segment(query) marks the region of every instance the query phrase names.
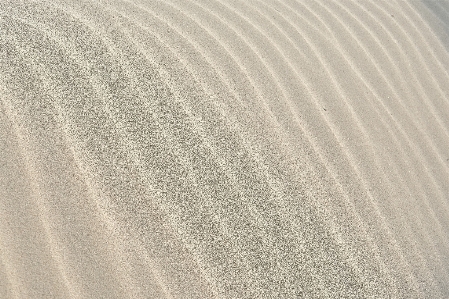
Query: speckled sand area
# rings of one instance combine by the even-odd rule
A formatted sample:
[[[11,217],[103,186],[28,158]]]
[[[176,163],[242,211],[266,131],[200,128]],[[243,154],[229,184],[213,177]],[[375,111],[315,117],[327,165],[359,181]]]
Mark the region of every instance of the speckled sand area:
[[[0,0],[0,298],[166,298],[175,299],[216,298],[449,298],[449,1],[325,0],[47,0]]]

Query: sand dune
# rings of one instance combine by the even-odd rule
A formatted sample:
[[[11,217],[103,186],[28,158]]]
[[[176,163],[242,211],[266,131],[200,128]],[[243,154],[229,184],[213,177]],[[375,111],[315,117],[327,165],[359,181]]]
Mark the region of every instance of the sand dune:
[[[417,298],[449,298],[449,1],[204,0],[72,1],[1,0],[0,13],[0,298]]]

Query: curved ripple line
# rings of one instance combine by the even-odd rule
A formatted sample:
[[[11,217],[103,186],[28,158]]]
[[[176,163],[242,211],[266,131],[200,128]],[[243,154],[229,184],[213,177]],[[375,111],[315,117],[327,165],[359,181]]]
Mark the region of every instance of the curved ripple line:
[[[435,215],[433,210],[430,206],[426,197],[423,197],[426,204],[427,209],[429,210],[431,215],[438,225],[439,227],[440,233],[440,237],[442,240],[444,239],[442,230],[442,226],[439,220]],[[395,175],[399,175],[399,173],[397,170],[395,164],[394,166],[394,172],[397,174]],[[403,181],[401,179],[400,181],[402,186],[406,188],[407,188]],[[387,184],[391,186],[392,189],[393,187],[387,178]],[[413,232],[414,231],[410,228],[409,227],[409,231]],[[359,77],[363,78],[363,75],[362,77],[360,73],[359,76]],[[380,116],[382,115],[377,114]],[[420,186],[419,183],[418,186]],[[423,255],[418,255],[421,256]]]
[[[269,182],[269,179],[268,180]]]
[[[155,272],[154,273],[154,276],[156,280],[159,284],[164,293],[167,298],[173,298],[169,293],[168,289],[165,285],[165,283],[161,282],[160,278],[161,276],[155,267],[150,267],[151,271]],[[67,51],[67,48],[63,45],[65,44],[60,44],[60,41],[53,39],[50,37],[55,43],[59,44],[60,48],[61,49],[65,49],[63,50]],[[92,27],[84,20],[80,17],[78,16],[77,20],[81,23],[85,24],[88,28]],[[85,62],[82,58],[78,57],[77,62],[78,62],[80,66],[86,66]],[[97,86],[96,84],[92,84],[93,87]],[[99,37],[100,40],[102,40],[102,37]],[[68,54],[69,58],[72,55]],[[46,73],[42,73],[43,76]],[[120,136],[120,132],[116,132],[119,134]],[[96,80],[92,78],[91,80]],[[94,34],[93,31],[92,29],[92,33]],[[70,53],[69,50],[67,53]],[[44,30],[43,33],[45,34]],[[147,262],[149,262],[148,259]]]
[[[410,19],[412,19],[405,13],[401,13],[397,18],[393,18],[395,23],[404,35],[414,51],[417,54],[419,62],[421,65],[420,69],[424,68],[424,69],[427,74],[424,78],[431,78],[432,82],[436,87],[441,97],[444,98],[445,96],[440,84],[436,78],[434,72],[429,71],[428,64],[424,60],[423,54],[421,53],[425,51],[420,50],[418,44],[424,44],[426,45],[425,49],[432,48],[424,37],[421,32]],[[433,114],[442,128],[447,138],[449,134],[445,128],[449,125],[447,124],[445,125],[438,112],[444,112],[444,110],[437,111],[432,101],[427,97],[423,98],[428,101],[426,107],[430,106],[431,113]],[[420,40],[416,43],[412,41],[410,37],[412,34],[406,31],[405,26],[401,25],[397,19],[401,17],[404,17],[407,24],[407,28],[413,29],[417,33]],[[443,69],[443,73],[445,73],[446,77],[449,78],[447,70]],[[385,2],[385,5],[387,5],[392,9],[391,3]],[[379,8],[386,14],[388,13],[379,6],[375,5]],[[416,81],[421,85],[421,79]],[[447,116],[446,119],[449,119]],[[410,64],[411,66],[414,64]]]
[[[428,209],[429,209],[431,214],[433,218],[439,226],[440,231],[442,232],[442,226],[439,219],[435,216],[433,209],[430,206],[428,199],[425,197],[423,197]],[[367,85],[371,92],[372,91],[376,96],[376,98],[380,98],[377,94],[370,86],[367,82],[362,82],[366,85]],[[355,36],[354,32],[343,25],[348,32],[353,36]],[[357,42],[364,51],[366,53],[368,52],[367,51],[365,47],[357,40]],[[363,75],[357,71],[357,73],[358,77],[363,78]],[[405,158],[405,154],[399,146],[399,149],[402,153]],[[344,21],[340,21],[341,24],[345,24]],[[380,118],[382,116],[378,113],[377,113]],[[354,67],[355,70],[357,70],[357,67]],[[442,237],[443,233],[439,236]],[[387,183],[390,184],[388,181],[387,179]],[[422,187],[418,184],[421,188],[422,191]],[[396,139],[394,136],[392,137]],[[401,185],[405,186],[404,184]],[[337,5],[339,5],[338,2]],[[397,170],[396,173],[398,173]]]
[[[229,178],[237,185],[236,183],[237,181],[227,168],[226,166],[225,168],[226,163],[219,158],[218,154],[214,154],[214,157],[221,162],[219,163]],[[193,169],[192,165],[194,165],[190,162],[189,162],[187,158],[185,158],[185,162],[184,160],[185,165],[191,165],[186,167],[191,170],[192,174],[194,172]],[[207,140],[205,133],[201,133],[201,129],[197,127],[197,133],[199,133],[201,137],[202,135],[203,140]],[[210,146],[210,142],[204,142],[207,144],[213,154],[216,151]],[[178,93],[174,87],[170,84],[172,92],[176,94],[178,94]],[[187,114],[191,115],[191,112],[186,111]],[[187,157],[186,156],[184,153],[184,157]],[[223,230],[224,232],[227,230]]]
[[[78,298],[75,286],[77,290],[83,289],[78,285],[74,285],[75,283],[69,279],[62,258],[57,249],[57,242],[53,237],[52,229],[50,227],[51,222],[48,216],[48,212],[43,203],[42,202],[43,193],[40,189],[38,182],[38,173],[35,169],[32,157],[27,149],[28,145],[26,134],[22,132],[17,124],[22,122],[16,121],[19,118],[12,102],[3,96],[0,99],[7,118],[10,119],[11,124],[15,132],[19,146],[20,154],[23,157],[24,165],[27,171],[27,175],[29,178],[30,187],[34,194],[35,198],[35,202],[38,208],[40,221],[45,233],[45,238],[50,248],[49,249],[52,256],[66,288],[72,298]]]
[[[307,84],[302,81],[304,81],[304,77],[299,75],[295,70],[295,76],[303,82],[303,85]],[[357,267],[354,263],[353,265],[354,269],[358,269],[358,265]],[[292,61],[288,60],[288,62],[291,66],[292,65]],[[267,19],[266,15],[262,13],[265,19],[266,17]],[[359,270],[355,270],[360,274],[358,275],[361,275]],[[309,89],[309,94],[313,94],[310,91]],[[292,45],[296,48],[297,48],[296,45]],[[264,34],[265,38],[266,36],[269,40],[269,38]],[[281,53],[282,55],[282,52],[283,51],[279,50]],[[256,7],[255,9],[258,11],[259,11]],[[255,19],[259,18],[257,17],[253,18]],[[285,34],[284,31],[283,34]],[[345,252],[342,253],[345,254]],[[325,121],[327,122],[326,119]],[[340,238],[342,237],[341,235]],[[350,259],[352,258],[347,258]],[[287,61],[287,58],[286,59]]]

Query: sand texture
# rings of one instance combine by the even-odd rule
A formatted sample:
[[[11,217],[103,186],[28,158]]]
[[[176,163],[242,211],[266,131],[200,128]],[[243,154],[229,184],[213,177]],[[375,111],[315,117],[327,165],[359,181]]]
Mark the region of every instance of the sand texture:
[[[89,0],[0,0],[0,298],[138,298],[195,299],[268,298],[449,298],[449,1],[329,0]]]

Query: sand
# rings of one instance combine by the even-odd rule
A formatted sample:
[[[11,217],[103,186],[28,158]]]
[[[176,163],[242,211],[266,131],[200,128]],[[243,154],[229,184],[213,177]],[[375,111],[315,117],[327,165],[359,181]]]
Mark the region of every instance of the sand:
[[[54,1],[0,0],[0,298],[449,298],[449,1],[210,0]]]

